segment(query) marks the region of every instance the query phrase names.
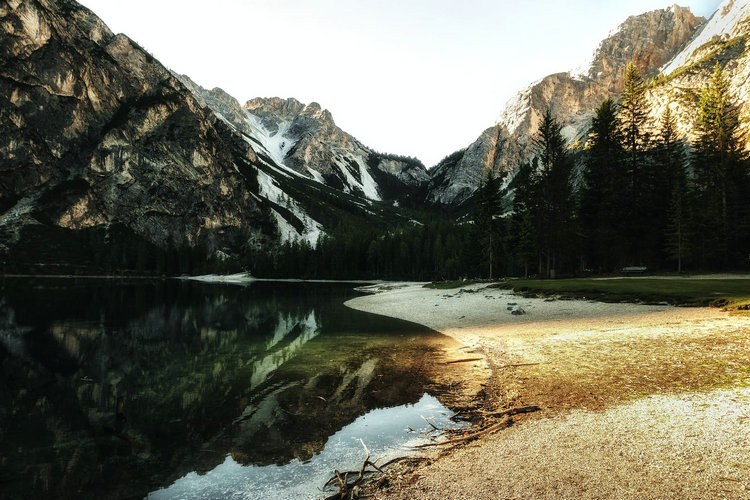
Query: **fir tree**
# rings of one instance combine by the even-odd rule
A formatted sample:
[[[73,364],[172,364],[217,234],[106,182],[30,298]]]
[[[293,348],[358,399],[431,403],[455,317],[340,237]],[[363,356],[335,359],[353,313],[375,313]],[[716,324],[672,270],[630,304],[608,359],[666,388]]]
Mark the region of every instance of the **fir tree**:
[[[495,260],[499,250],[501,237],[498,218],[500,210],[500,202],[499,181],[491,170],[487,170],[485,179],[477,191],[477,206],[476,210],[475,223],[478,233],[478,240],[482,248],[482,252],[488,264],[488,273],[489,279],[493,279],[496,268]]]
[[[537,238],[540,243],[539,248],[543,251],[545,263],[540,257],[540,275],[555,277],[557,268],[563,265],[562,259],[569,257],[573,235],[573,202],[571,178],[572,163],[561,131],[562,127],[553,116],[551,111],[548,107],[533,143],[538,161],[538,170],[533,181],[537,185],[536,190],[538,198],[535,202],[536,221]]]
[[[657,174],[660,178],[660,195],[654,201],[660,214],[664,214],[666,219],[662,225],[664,231],[664,243],[668,256],[677,261],[677,272],[682,272],[684,260],[690,254],[689,239],[692,229],[687,176],[684,161],[683,147],[678,138],[676,121],[668,104],[661,118],[660,131],[657,140],[657,156],[662,169]]]
[[[709,84],[700,95],[698,119],[696,124],[697,136],[694,146],[693,164],[695,176],[698,217],[698,228],[702,236],[701,245],[701,255],[704,266],[728,266],[731,252],[739,252],[747,230],[747,169],[741,146],[739,112],[729,93],[729,84],[724,76],[721,65],[717,62]]]
[[[632,61],[627,65],[618,115],[619,125],[624,148],[627,153],[631,169],[637,168],[640,153],[648,146],[649,135],[643,131],[648,115],[648,104],[646,98],[646,85],[639,71]]]
[[[617,120],[618,108],[613,99],[607,99],[600,104],[592,120],[584,172],[584,183],[581,196],[581,221],[590,265],[600,271],[610,271],[617,265],[621,264],[624,241],[623,216],[627,199],[625,190],[626,182],[623,165],[623,154],[620,131]]]
[[[533,180],[535,168],[538,162],[533,163],[524,162],[520,165],[512,181],[513,193],[513,207],[511,242],[515,256],[519,259],[524,270],[524,276],[529,277],[529,265],[531,261],[537,254],[538,249],[536,239],[537,233],[535,229],[534,215],[532,211],[537,197],[534,191],[535,186]]]
[[[626,228],[631,260],[640,264],[643,257],[643,245],[649,241],[644,238],[643,228],[649,227],[649,220],[643,209],[648,207],[647,203],[649,191],[648,177],[645,173],[645,152],[649,145],[649,136],[645,131],[645,126],[648,115],[648,104],[646,98],[646,84],[632,60],[627,67],[621,97],[621,102],[618,114],[618,119],[623,148],[625,153],[625,163],[627,178],[627,183],[625,187],[628,197],[627,211],[623,215],[627,223]]]

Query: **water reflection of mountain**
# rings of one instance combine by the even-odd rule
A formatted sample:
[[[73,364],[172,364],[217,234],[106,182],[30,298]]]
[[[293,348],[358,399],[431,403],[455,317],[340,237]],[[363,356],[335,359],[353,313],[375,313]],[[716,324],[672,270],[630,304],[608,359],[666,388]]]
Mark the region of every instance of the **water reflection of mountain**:
[[[295,457],[304,459],[321,450],[328,436],[371,408],[415,402],[423,393],[423,381],[400,376],[406,370],[418,370],[425,344],[414,340],[414,326],[347,310],[340,305],[349,292],[343,287],[257,286],[242,288],[172,282],[119,284],[96,282],[40,281],[31,284],[5,280],[0,293],[0,358],[3,381],[0,385],[0,497],[82,496],[117,498],[139,497],[191,471],[209,471],[231,453],[239,463],[256,464],[284,463]]]

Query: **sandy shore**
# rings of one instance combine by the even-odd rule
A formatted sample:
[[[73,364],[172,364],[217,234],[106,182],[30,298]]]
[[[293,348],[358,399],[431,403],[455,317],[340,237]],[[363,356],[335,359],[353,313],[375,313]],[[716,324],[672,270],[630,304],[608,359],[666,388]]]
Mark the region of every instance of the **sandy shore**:
[[[700,498],[750,498],[750,317],[731,316],[715,309],[573,301],[527,299],[477,284],[454,290],[427,290],[419,284],[382,284],[367,288],[374,294],[347,301],[349,307],[417,322],[449,335],[466,346],[464,351],[481,353],[492,369],[485,396],[491,405],[502,408],[528,404],[540,405],[544,410],[518,419],[512,428],[488,436],[443,457],[407,476],[387,497],[392,498]],[[527,314],[511,315],[512,307],[521,307]]]

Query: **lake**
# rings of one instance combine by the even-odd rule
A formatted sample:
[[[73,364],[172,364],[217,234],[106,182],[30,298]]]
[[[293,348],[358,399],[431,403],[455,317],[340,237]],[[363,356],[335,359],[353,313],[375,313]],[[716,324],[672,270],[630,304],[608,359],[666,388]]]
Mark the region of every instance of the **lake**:
[[[434,368],[446,338],[419,325],[347,309],[342,302],[356,295],[351,284],[255,282],[245,286],[201,283],[179,280],[138,280],[6,278],[0,280],[0,496],[4,498],[321,498],[331,493],[321,489],[334,470],[357,470],[364,459],[363,441],[374,456],[400,457],[424,440],[425,416],[439,426],[453,425],[450,412],[435,398]]]

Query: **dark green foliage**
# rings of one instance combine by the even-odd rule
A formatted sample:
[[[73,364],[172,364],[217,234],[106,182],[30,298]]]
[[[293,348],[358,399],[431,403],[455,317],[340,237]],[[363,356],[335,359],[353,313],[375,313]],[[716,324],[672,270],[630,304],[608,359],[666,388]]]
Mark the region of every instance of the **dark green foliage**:
[[[735,269],[747,266],[747,249],[749,244],[748,205],[750,194],[747,159],[742,152],[737,108],[731,98],[721,67],[717,65],[709,85],[702,93],[698,103],[697,140],[693,145],[691,173],[687,171],[685,152],[689,147],[678,137],[670,103],[662,117],[659,134],[652,138],[641,132],[645,118],[641,87],[636,70],[629,67],[621,108],[617,114],[618,127],[613,129],[614,102],[603,102],[593,120],[581,199],[581,220],[586,243],[583,250],[587,264],[595,271],[612,272],[625,265],[644,265],[652,269]],[[683,106],[696,104],[680,102]]]
[[[710,83],[701,93],[697,126],[698,137],[694,145],[693,166],[695,178],[696,229],[702,236],[696,248],[699,263],[705,267],[731,268],[736,266],[747,258],[748,206],[748,179],[747,158],[742,150],[739,123],[739,111],[729,92],[729,86],[721,67],[717,61]]]
[[[690,255],[690,241],[693,234],[693,227],[692,206],[684,157],[684,147],[678,140],[676,129],[676,122],[668,105],[662,117],[661,130],[657,140],[656,155],[661,170],[653,180],[660,195],[653,200],[657,216],[661,216],[659,226],[663,231],[665,248],[667,252],[667,257],[676,261],[678,273],[682,271],[683,264]]]
[[[211,272],[226,272],[236,269],[236,263],[219,261],[200,247],[160,248],[137,235],[122,224],[113,224],[106,228],[95,228],[72,230],[50,225],[37,225],[24,228],[22,237],[26,247],[24,251],[11,255],[9,261],[0,261],[0,273],[139,276],[148,275],[178,276],[184,274],[201,274]]]
[[[617,106],[611,98],[602,102],[593,118],[589,137],[590,143],[584,171],[584,182],[581,194],[581,208],[580,217],[584,238],[584,254],[586,258],[586,266],[599,272],[610,272],[624,262],[624,236],[623,213],[627,200],[623,187],[626,182],[625,170],[622,165],[624,156],[620,131],[617,126]]]
[[[275,253],[257,253],[249,256],[246,264],[255,276],[270,278],[368,279],[431,280],[455,279],[464,276],[474,276],[479,270],[474,260],[465,258],[475,242],[472,224],[461,224],[451,221],[438,219],[423,225],[415,221],[400,226],[390,231],[383,231],[367,225],[341,225],[328,236],[322,237],[315,248],[305,243],[287,242]]]
[[[627,199],[627,203],[623,206],[624,229],[628,254],[628,264],[640,265],[649,259],[648,250],[655,247],[654,234],[644,234],[644,228],[654,227],[652,206],[653,198],[650,167],[649,157],[646,153],[650,146],[650,136],[644,131],[649,111],[645,94],[646,90],[645,83],[632,61],[627,68],[617,117],[623,151],[623,165],[625,173],[625,184],[620,187]]]
[[[477,190],[476,198],[476,205],[474,217],[474,228],[476,235],[476,241],[479,242],[481,258],[487,265],[487,277],[493,280],[497,266],[498,256],[500,256],[503,236],[502,231],[502,224],[499,218],[501,214],[500,179],[496,178],[493,172],[488,170],[485,179]]]
[[[528,274],[529,262],[532,255],[536,253],[537,269],[540,276],[551,277],[559,276],[561,269],[571,269],[575,236],[575,205],[573,195],[571,174],[573,164],[562,134],[560,125],[548,108],[533,142],[535,157],[531,164],[522,165],[514,181],[516,191],[514,203],[513,230],[514,234],[514,253],[523,264],[524,274]]]

